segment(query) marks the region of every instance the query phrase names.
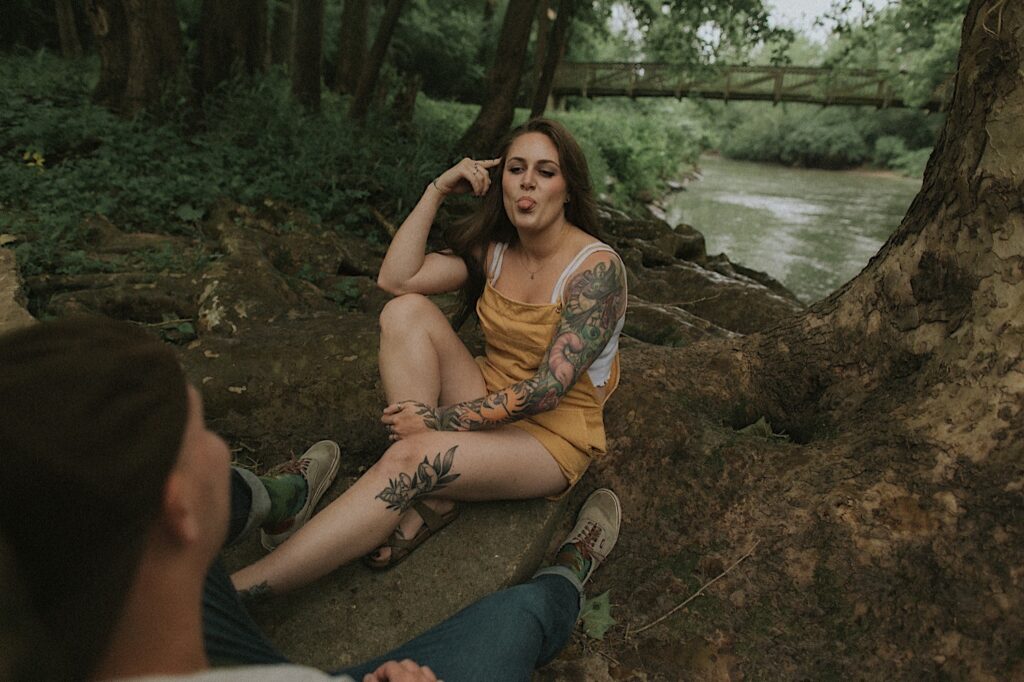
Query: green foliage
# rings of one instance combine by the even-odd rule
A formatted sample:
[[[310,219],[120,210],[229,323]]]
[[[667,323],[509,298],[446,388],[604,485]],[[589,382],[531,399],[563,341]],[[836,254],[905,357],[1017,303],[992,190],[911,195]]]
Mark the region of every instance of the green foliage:
[[[734,127],[722,133],[721,152],[731,158],[782,163],[792,165],[827,168],[845,168],[863,163],[869,152],[863,137],[848,118],[848,113],[838,109],[825,109],[797,106],[768,109],[762,104],[759,110],[753,110],[753,115],[738,118]]]
[[[139,118],[127,122],[90,103],[96,60],[66,61],[41,52],[31,57],[7,57],[0,61],[0,95],[7,104],[0,112],[0,206],[5,230],[21,237],[17,250],[24,274],[102,272],[141,267],[150,270],[194,268],[195,255],[179,258],[163,250],[136,254],[131,258],[97,260],[88,256],[88,233],[82,221],[89,215],[102,215],[122,230],[200,237],[200,224],[214,201],[222,197],[250,205],[276,201],[341,230],[374,238],[379,233],[370,216],[370,206],[398,220],[412,207],[428,181],[453,162],[450,150],[477,113],[477,106],[419,98],[411,125],[394,121],[386,109],[379,109],[365,127],[356,127],[347,119],[347,98],[325,92],[322,114],[309,115],[291,100],[286,75],[275,69],[264,77],[233,81],[205,101],[201,117],[182,110],[178,120]],[[710,143],[696,116],[682,115],[678,104],[644,102],[594,105],[575,111],[553,113],[570,127],[588,153],[597,192],[615,201],[650,200]],[[333,295],[346,305],[354,294],[344,287]]]
[[[920,105],[927,101],[955,69],[962,24],[969,0],[902,0],[879,11],[869,11],[853,23],[840,13],[835,38],[830,44],[827,65],[848,68],[881,69],[887,71],[896,88],[910,105]]]
[[[575,20],[574,36],[569,49],[569,58],[577,60],[633,60],[640,59],[697,65],[747,55],[751,46],[772,40],[786,42],[791,32],[772,27],[769,21],[766,3],[761,0],[703,0],[697,3],[690,0],[595,0],[581,5]]]
[[[357,306],[363,295],[363,292],[356,278],[344,278],[335,282],[326,292],[326,297],[344,308],[352,308]]]
[[[942,122],[942,116],[911,109],[827,108],[793,105],[769,109],[763,105],[740,103],[718,109],[722,114],[713,118],[721,152],[733,158],[826,168],[840,168],[871,164],[910,175],[921,174]],[[799,65],[821,64],[832,68],[883,69],[901,98],[913,105],[924,104],[954,69],[966,0],[904,0],[877,12],[870,9],[854,21],[848,20],[849,3],[835,2],[833,15],[825,19],[836,28],[826,45],[817,47],[798,36],[785,47],[785,60]],[[762,45],[749,52],[754,62],[767,62],[770,45]]]
[[[629,22],[624,26],[613,26],[611,20],[612,11],[610,2],[597,1],[589,3],[579,3],[571,30],[571,37],[566,46],[566,59],[570,61],[635,61],[642,57],[642,42],[636,21]]]
[[[411,206],[428,180],[444,168],[454,142],[473,116],[473,109],[423,101],[413,127],[396,125],[383,111],[365,128],[356,128],[346,119],[346,101],[332,94],[325,95],[323,115],[310,117],[291,101],[283,74],[275,72],[260,80],[235,82],[207,102],[203,128],[195,132],[187,121],[121,120],[89,102],[95,62],[69,62],[41,53],[32,57],[8,57],[0,61],[0,96],[7,105],[0,110],[0,205],[6,230],[23,236],[17,250],[26,276],[46,272],[96,272],[117,267],[78,256],[85,246],[84,216],[100,213],[124,230],[196,235],[199,222],[215,198],[224,197],[252,205],[269,196],[348,231],[360,232],[369,224],[368,205],[374,205],[387,214],[398,215]]]
[[[597,193],[610,201],[628,205],[637,201],[647,201],[663,192],[667,181],[679,178],[681,169],[694,163],[701,152],[712,145],[703,116],[691,103],[637,101],[626,102],[604,101],[596,103],[581,100],[574,103],[579,107],[566,111],[549,111],[544,114],[565,124],[583,148]],[[477,112],[477,106],[421,99],[417,105],[416,128],[437,137],[439,147],[445,139],[454,142],[471,123]],[[526,121],[529,111],[516,110],[514,125]]]
[[[924,167],[909,160],[930,153],[942,116],[915,110],[877,110],[869,108],[835,107],[823,108],[812,105],[789,104],[772,107],[755,103],[735,103],[727,105],[713,105],[718,114],[714,118],[719,150],[729,158],[811,167],[838,169],[870,164],[916,176]]]
[[[480,3],[463,0],[450,0],[444,3],[417,0],[407,8],[393,38],[394,63],[398,71],[420,73],[423,78],[423,91],[433,97],[460,99],[470,101],[478,97],[483,87],[485,69],[488,62],[481,59],[481,38],[486,35]]]
[[[894,135],[885,135],[880,137],[875,141],[873,157],[872,160],[875,165],[883,167],[890,167],[893,163],[907,152],[906,145],[903,139]]]
[[[161,323],[154,325],[159,336],[166,341],[177,344],[182,345],[189,343],[197,338],[197,332],[194,326],[190,320],[177,319],[174,314],[164,313],[162,316],[163,319]]]
[[[824,115],[810,118],[806,124],[785,133],[781,159],[784,164],[824,168],[842,168],[856,165],[866,158],[868,151],[863,139],[855,129],[831,124]]]
[[[965,0],[907,0],[882,12],[870,12],[854,26],[840,13],[831,19],[838,23],[837,33],[824,47],[799,35],[767,29],[760,1],[729,0],[699,3],[631,1],[617,4],[617,23],[611,21],[611,0],[591,3],[577,23],[569,56],[574,59],[658,59],[699,64],[710,59],[731,62],[821,64],[845,68],[880,68],[892,71],[892,80],[903,98],[915,104],[926,101],[938,83],[954,67]],[[871,163],[907,174],[920,174],[943,117],[915,110],[880,110],[838,107],[825,109],[796,105],[771,108],[763,104],[732,103],[727,106],[715,103],[702,105],[710,113],[711,145],[733,158],[821,168],[845,168]],[[600,117],[613,121],[615,135],[599,123],[583,122],[580,129],[599,128],[593,138],[599,158],[589,153],[592,164],[613,179],[611,198],[620,201],[656,187],[678,169],[665,170],[664,159],[651,152],[644,134],[633,129],[632,116],[615,117],[616,106],[600,105]],[[682,161],[709,142],[691,123],[687,145],[671,139],[661,150],[681,149]],[[900,138],[904,149],[894,149],[889,140],[876,149],[876,141],[883,137]],[[625,106],[636,112],[639,103],[633,102]]]
[[[693,164],[701,152],[710,145],[710,139],[696,114],[688,107],[682,110],[674,103],[609,102],[583,110],[560,112],[548,112],[550,116],[563,122],[579,140],[587,156],[597,192],[618,203],[652,200],[665,191],[665,183],[678,178],[685,167]]]
[[[166,244],[161,247],[137,251],[133,254],[147,271],[157,272],[170,271],[186,271],[191,269],[190,264],[184,254],[175,249],[170,244]]]
[[[25,49],[35,50],[47,47],[55,49],[59,47],[59,39],[55,13],[52,2],[40,2],[36,0],[4,0],[2,12],[3,19],[0,23],[0,50],[7,50],[15,47]]]
[[[932,153],[932,148],[923,148],[910,151],[896,157],[888,166],[888,167],[901,173],[906,176],[919,177],[923,175],[926,164]]]

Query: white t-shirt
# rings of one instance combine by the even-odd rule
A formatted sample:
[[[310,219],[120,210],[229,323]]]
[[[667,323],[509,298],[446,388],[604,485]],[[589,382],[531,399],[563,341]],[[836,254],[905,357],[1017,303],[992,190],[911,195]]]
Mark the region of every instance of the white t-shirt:
[[[118,682],[323,682],[327,681],[338,682],[355,682],[350,676],[333,677],[318,669],[292,664],[281,664],[279,665],[264,665],[217,668],[191,674],[176,676],[161,675],[129,678],[121,678]]]

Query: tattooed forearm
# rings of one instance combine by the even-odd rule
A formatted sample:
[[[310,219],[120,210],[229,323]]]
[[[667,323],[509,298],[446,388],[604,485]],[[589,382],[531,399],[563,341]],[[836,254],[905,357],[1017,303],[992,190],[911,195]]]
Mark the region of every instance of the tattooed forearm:
[[[435,410],[438,430],[464,431],[491,428],[520,419],[526,416],[553,409],[581,375],[600,354],[610,339],[618,321],[625,311],[626,302],[624,273],[617,259],[611,257],[572,277],[568,285],[561,321],[546,354],[534,376],[482,398]]]
[[[431,463],[426,455],[411,476],[403,472],[395,479],[389,479],[389,485],[374,497],[387,503],[387,509],[403,513],[410,507],[415,500],[427,494],[441,489],[459,478],[460,474],[452,473],[453,461],[457,446],[453,446],[445,454],[437,453]]]
[[[464,431],[488,428],[513,421],[520,417],[518,408],[523,403],[530,392],[531,378],[485,397],[444,408],[438,408],[438,421],[440,430],[455,431]]]

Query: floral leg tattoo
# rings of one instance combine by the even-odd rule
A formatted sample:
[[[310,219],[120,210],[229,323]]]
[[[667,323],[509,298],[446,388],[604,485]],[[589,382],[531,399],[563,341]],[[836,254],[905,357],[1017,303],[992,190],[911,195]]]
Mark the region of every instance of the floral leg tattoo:
[[[415,500],[432,492],[442,489],[459,478],[460,474],[451,472],[453,461],[457,446],[453,446],[443,455],[438,451],[431,463],[426,455],[411,477],[404,472],[394,479],[389,479],[389,485],[374,497],[385,502],[388,509],[402,513],[409,509]]]

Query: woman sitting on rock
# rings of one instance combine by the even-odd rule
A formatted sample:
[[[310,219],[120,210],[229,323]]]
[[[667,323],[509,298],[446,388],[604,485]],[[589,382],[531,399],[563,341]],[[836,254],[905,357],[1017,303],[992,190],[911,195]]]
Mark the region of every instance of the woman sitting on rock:
[[[389,245],[378,279],[379,286],[396,296],[381,311],[380,372],[388,402],[381,419],[393,442],[380,460],[343,494],[268,556],[232,576],[238,589],[283,591],[305,584],[358,557],[379,568],[394,564],[456,516],[455,501],[535,498],[563,494],[580,478],[593,458],[606,452],[602,405],[618,384],[618,342],[626,307],[626,273],[614,250],[596,239],[597,217],[586,161],[577,143],[560,123],[537,118],[515,130],[494,160],[464,159],[432,181]],[[449,251],[424,254],[437,209],[447,196],[468,193],[483,201]],[[427,296],[461,289],[477,313],[487,346],[485,357],[473,358],[443,313]]]

